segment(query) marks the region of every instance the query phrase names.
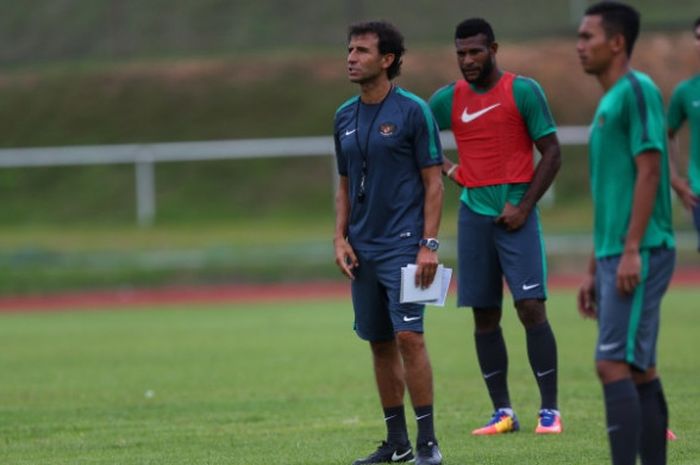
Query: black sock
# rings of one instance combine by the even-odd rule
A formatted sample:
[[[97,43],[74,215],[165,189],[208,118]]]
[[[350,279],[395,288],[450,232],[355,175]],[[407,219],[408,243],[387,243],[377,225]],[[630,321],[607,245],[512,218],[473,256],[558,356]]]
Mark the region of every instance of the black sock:
[[[416,445],[424,444],[430,441],[436,442],[434,430],[433,409],[433,405],[426,405],[428,406],[415,407],[414,409],[416,417],[418,433],[417,434],[417,441]]]
[[[403,445],[407,444],[409,441],[404,410],[404,406],[402,405],[396,407],[384,408],[384,417],[387,429],[387,442],[392,444]]]
[[[668,427],[668,413],[667,406],[660,380],[657,378],[650,382],[637,385],[641,408],[641,419],[642,429],[641,433],[640,454],[642,465],[662,465],[666,464],[666,431]]]
[[[485,333],[475,333],[476,350],[480,367],[491,399],[495,409],[502,408],[511,408],[507,384],[507,374],[508,360],[506,347],[500,326],[497,330]]]
[[[541,409],[557,409],[557,350],[555,338],[548,321],[542,323],[526,330],[527,349],[529,361],[538,384],[541,398]]]
[[[632,380],[630,378],[603,385],[605,402],[608,435],[610,444],[613,465],[635,465],[640,442],[641,424],[641,411],[638,393]]]

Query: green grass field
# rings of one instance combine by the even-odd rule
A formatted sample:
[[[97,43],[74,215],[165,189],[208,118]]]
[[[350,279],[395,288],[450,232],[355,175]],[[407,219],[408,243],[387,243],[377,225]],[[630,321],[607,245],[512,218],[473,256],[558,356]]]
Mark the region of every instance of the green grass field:
[[[3,465],[116,464],[255,464],[345,465],[376,446],[384,432],[366,345],[353,335],[350,299],[324,301],[125,309],[103,309],[99,311],[0,315],[0,461]],[[524,352],[524,335],[513,312],[506,312],[504,324],[509,349],[511,395],[524,429],[520,433],[494,438],[472,438],[468,432],[487,418],[491,408],[475,360],[470,313],[455,309],[453,300],[446,308],[428,308],[427,337],[435,374],[437,429],[446,464],[607,464],[608,448],[604,431],[601,392],[593,373],[592,358],[595,324],[581,320],[575,311],[573,292],[556,291],[551,297],[548,310],[559,342],[561,406],[567,431],[559,437],[536,437],[533,433],[538,395]],[[694,417],[699,395],[695,343],[700,325],[700,290],[674,289],[665,301],[660,348],[660,364],[678,442],[670,444],[669,464],[700,464],[700,426]]]

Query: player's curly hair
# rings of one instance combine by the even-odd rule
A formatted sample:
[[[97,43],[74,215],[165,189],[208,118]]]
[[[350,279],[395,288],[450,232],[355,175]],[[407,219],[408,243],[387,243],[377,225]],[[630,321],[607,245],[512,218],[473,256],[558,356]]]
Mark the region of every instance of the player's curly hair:
[[[455,39],[464,39],[475,36],[479,34],[483,34],[486,37],[488,46],[495,42],[495,36],[491,26],[484,18],[469,18],[458,24],[455,31]]]
[[[349,28],[347,38],[349,43],[351,37],[371,33],[376,34],[378,38],[378,47],[379,51],[382,55],[393,54],[395,58],[393,62],[387,70],[387,75],[390,80],[399,75],[402,62],[402,57],[405,52],[404,42],[404,38],[400,31],[392,24],[386,21],[370,21],[352,24]]]

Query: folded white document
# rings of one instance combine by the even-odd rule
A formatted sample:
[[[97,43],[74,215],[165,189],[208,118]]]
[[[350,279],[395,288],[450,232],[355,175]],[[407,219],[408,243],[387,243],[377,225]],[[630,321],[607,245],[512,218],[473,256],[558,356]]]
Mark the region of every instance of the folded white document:
[[[425,289],[415,285],[415,277],[417,266],[414,264],[409,264],[401,269],[401,278],[400,303],[417,303],[444,306],[448,291],[452,274],[452,269],[446,268],[442,265],[438,265],[435,277],[431,285]]]

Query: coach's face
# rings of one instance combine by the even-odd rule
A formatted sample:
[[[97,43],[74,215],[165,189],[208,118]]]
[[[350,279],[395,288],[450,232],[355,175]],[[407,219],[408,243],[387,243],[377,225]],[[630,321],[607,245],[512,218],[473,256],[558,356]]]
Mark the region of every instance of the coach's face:
[[[378,47],[379,41],[378,36],[372,32],[365,34],[352,36],[348,45],[347,67],[348,77],[351,82],[362,84],[373,81],[385,73],[394,60],[394,54],[381,54]]]
[[[608,38],[602,23],[602,17],[599,15],[588,15],[583,17],[578,30],[578,38],[576,48],[581,65],[586,73],[597,75],[601,73],[608,68],[614,56],[613,50],[615,45],[612,38]]]
[[[486,36],[481,33],[471,37],[459,39],[455,39],[456,54],[459,68],[465,80],[470,83],[474,83],[478,84],[484,82],[491,74],[495,66],[495,57],[498,46],[495,42],[490,45]]]

